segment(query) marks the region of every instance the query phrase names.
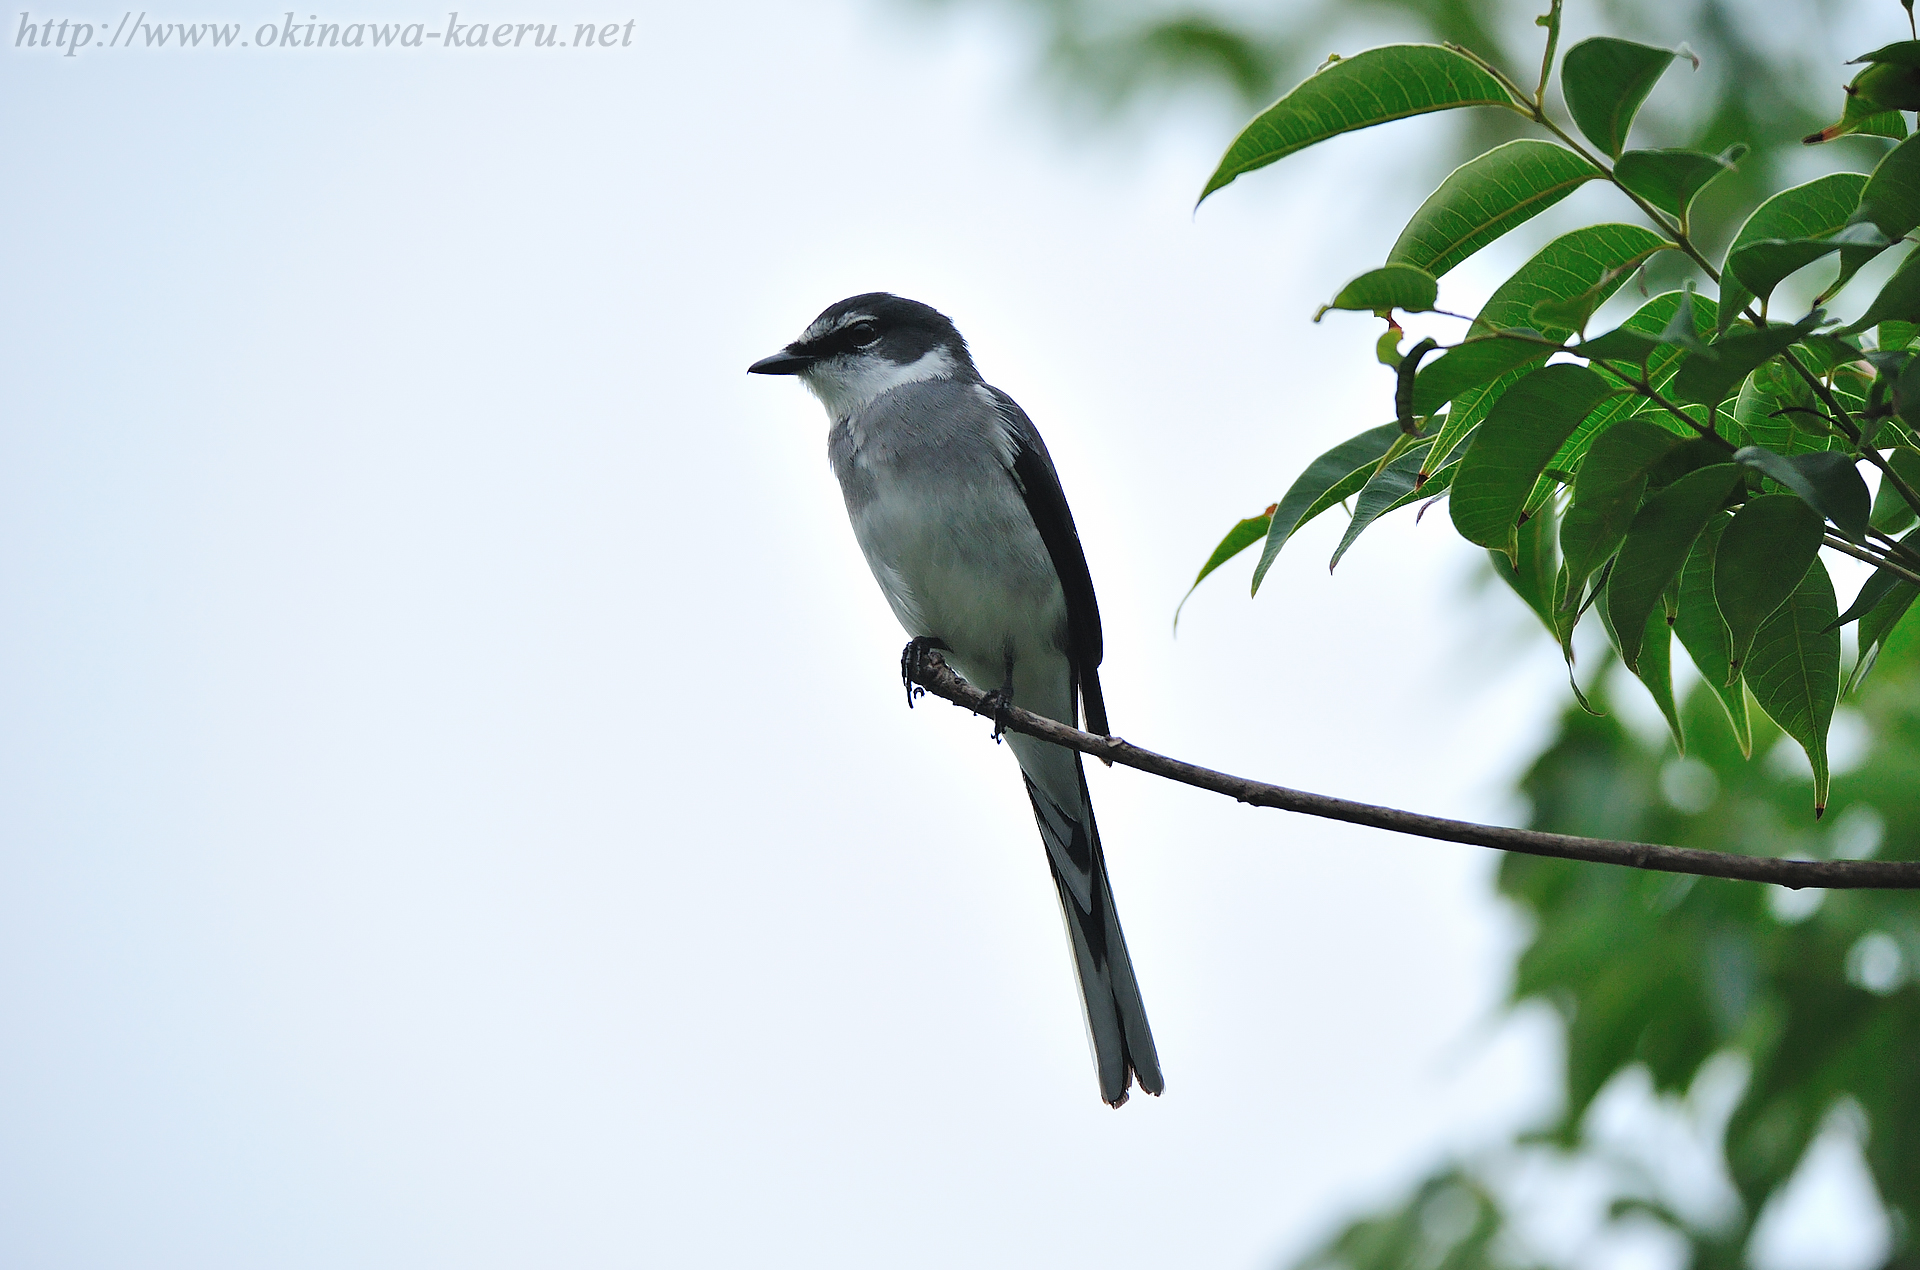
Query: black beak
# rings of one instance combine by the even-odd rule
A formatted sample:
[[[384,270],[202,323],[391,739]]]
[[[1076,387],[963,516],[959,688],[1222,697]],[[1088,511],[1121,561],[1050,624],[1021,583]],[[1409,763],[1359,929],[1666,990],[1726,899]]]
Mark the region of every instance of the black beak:
[[[749,374],[790,375],[798,374],[818,360],[813,356],[795,354],[786,350],[782,351],[757,361],[747,368]]]

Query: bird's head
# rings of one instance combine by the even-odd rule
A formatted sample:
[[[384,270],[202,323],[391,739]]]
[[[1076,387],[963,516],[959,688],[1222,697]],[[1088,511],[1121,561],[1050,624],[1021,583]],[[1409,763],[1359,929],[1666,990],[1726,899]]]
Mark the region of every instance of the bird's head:
[[[951,321],[932,307],[886,293],[870,293],[843,300],[827,308],[800,336],[781,351],[751,364],[749,374],[797,374],[836,419],[858,409],[885,392],[908,383],[947,378],[977,378],[965,341]]]

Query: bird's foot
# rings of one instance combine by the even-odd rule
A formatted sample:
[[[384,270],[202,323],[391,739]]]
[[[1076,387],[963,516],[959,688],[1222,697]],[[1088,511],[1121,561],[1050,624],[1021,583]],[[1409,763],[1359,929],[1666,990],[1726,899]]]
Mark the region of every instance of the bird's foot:
[[[1004,734],[1007,712],[1013,706],[1013,691],[1010,683],[987,693],[983,706],[989,710],[994,721],[993,739],[996,743],[1000,743]]]
[[[937,650],[949,650],[949,646],[937,638],[916,636],[908,642],[903,651],[901,661],[901,675],[910,710],[916,697],[925,695],[925,689],[915,682],[917,676],[924,671],[926,655]]]

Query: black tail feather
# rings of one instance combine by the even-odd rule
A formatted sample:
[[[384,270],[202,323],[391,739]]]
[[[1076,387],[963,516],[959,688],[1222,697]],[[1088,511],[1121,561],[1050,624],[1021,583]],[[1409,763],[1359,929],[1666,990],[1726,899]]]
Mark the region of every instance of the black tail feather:
[[[1142,1001],[1113,900],[1111,886],[1082,768],[1076,755],[1082,813],[1077,816],[1056,805],[1029,778],[1026,783],[1042,838],[1052,844],[1059,828],[1068,828],[1071,840],[1058,843],[1062,851],[1048,850],[1048,858],[1062,905],[1099,1075],[1102,1098],[1116,1108],[1125,1102],[1134,1079],[1148,1093],[1158,1095],[1165,1088]],[[1081,873],[1070,879],[1067,870]]]

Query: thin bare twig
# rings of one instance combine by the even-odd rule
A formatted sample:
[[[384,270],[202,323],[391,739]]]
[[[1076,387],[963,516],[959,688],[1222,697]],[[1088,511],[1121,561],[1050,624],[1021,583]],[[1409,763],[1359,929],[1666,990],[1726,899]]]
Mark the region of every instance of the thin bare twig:
[[[1792,888],[1863,889],[1920,889],[1920,862],[1791,860],[1575,836],[1465,822],[1305,792],[1225,774],[1143,749],[1119,738],[1093,735],[1011,705],[996,713],[996,702],[953,672],[937,654],[924,655],[912,680],[930,693],[979,715],[997,718],[1005,728],[1128,767],[1249,803],[1417,836],[1532,855],[1619,865],[1654,871],[1770,883]]]
[[[1916,552],[1914,548],[1900,539],[1877,529],[1869,528],[1869,536],[1882,544],[1882,549],[1886,554],[1906,560],[1910,566],[1920,566],[1920,552]]]
[[[1822,545],[1892,573],[1910,583],[1920,586],[1920,574],[1905,566],[1856,546],[1845,538],[1833,533],[1825,533]]]

